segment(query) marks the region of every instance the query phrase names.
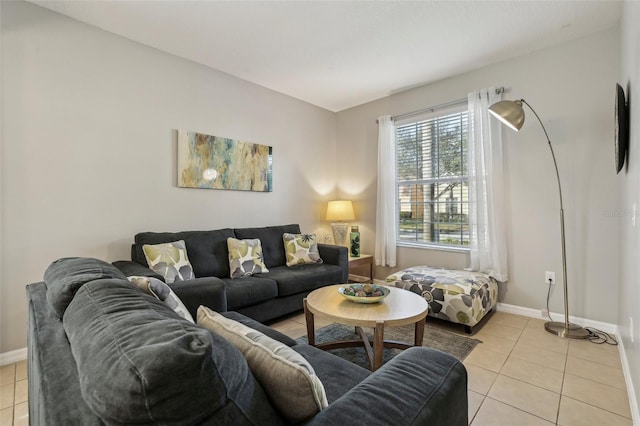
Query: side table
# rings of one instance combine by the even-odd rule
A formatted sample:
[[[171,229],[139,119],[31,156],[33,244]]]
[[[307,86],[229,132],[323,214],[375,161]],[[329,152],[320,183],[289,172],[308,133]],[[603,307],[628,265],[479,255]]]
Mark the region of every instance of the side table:
[[[349,256],[349,275],[348,279],[350,283],[373,283],[373,265],[374,259],[373,255],[367,254],[361,254],[360,257],[353,257]]]

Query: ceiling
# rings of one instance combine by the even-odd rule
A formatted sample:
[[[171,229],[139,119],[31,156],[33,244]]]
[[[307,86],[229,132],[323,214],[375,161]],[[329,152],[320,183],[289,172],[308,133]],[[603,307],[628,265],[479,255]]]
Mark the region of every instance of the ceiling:
[[[333,111],[339,111],[423,84],[432,82],[605,29],[617,25],[621,14],[621,1],[391,1],[149,1],[97,0],[63,1],[29,0],[34,3],[110,32]]]

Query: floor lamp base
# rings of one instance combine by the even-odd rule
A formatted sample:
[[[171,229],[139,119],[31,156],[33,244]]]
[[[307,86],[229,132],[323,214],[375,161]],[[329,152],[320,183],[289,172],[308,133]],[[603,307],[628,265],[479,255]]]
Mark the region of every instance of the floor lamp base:
[[[567,328],[564,322],[545,322],[545,330],[550,333],[557,335],[564,338],[579,339],[585,339],[589,337],[589,332],[585,329],[575,324],[569,323]]]

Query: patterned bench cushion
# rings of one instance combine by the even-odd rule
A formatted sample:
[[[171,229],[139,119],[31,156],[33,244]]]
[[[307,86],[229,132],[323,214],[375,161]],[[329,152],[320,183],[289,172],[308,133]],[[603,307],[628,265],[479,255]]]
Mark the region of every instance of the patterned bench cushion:
[[[496,280],[486,274],[477,272],[433,268],[426,266],[418,266],[402,270],[388,276],[385,281],[390,285],[412,291],[424,297],[430,305],[429,316],[472,327],[476,324],[497,304],[498,292],[498,286]]]

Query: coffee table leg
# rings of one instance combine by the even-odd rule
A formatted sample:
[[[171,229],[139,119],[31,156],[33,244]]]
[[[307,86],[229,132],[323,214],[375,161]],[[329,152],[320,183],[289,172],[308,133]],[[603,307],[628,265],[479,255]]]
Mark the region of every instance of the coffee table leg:
[[[372,372],[381,367],[382,363],[383,356],[384,342],[384,321],[377,321],[374,330],[374,343],[373,347],[374,353],[374,359]]]
[[[415,346],[422,346],[424,334],[424,330],[426,318],[424,318],[415,323],[415,338],[414,342]]]
[[[308,340],[308,344],[315,347],[315,334],[314,317],[312,312],[310,312],[307,306],[307,299],[303,299],[303,303],[307,332]]]

